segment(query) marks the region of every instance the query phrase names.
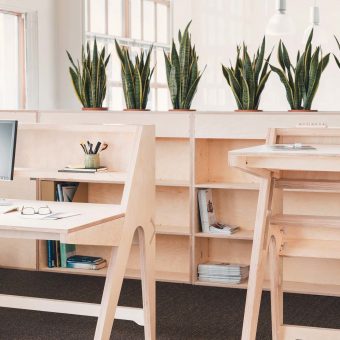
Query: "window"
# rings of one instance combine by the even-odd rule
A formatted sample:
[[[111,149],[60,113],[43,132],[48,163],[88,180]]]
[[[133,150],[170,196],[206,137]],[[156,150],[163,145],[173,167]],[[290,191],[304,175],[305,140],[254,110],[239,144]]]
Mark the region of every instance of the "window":
[[[21,14],[17,13],[0,10],[0,94],[0,109],[24,109],[26,106],[26,98],[25,55],[25,16]]]
[[[151,65],[156,64],[155,72],[152,79],[148,107],[153,110],[167,110],[169,105],[169,97],[167,87],[164,61],[163,50],[170,51],[171,13],[171,0],[86,0],[85,13],[85,33],[87,41],[93,41],[96,36],[98,45],[105,46],[111,55],[111,61],[108,67],[108,88],[106,100],[109,107],[114,110],[121,110],[125,105],[121,81],[121,73],[120,62],[116,53],[114,43],[115,37],[120,44],[130,47],[132,55],[139,52],[141,48],[148,50],[152,45],[154,46]]]

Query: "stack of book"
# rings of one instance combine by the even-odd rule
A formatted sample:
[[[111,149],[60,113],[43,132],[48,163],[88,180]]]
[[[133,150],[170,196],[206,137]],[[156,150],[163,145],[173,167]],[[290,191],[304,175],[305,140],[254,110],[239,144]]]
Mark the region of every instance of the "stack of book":
[[[212,262],[203,263],[198,265],[198,277],[199,281],[212,282],[224,283],[229,284],[238,284],[242,282],[248,278],[249,272],[249,265],[236,264],[226,263]]]
[[[97,270],[106,267],[106,260],[100,257],[85,256],[79,255],[74,255],[76,256],[69,257],[67,260],[67,267],[69,268],[84,269]]]
[[[218,223],[215,224],[210,226],[209,227],[209,232],[212,233],[218,234],[231,235],[235,233],[240,230],[239,226],[233,225],[229,225]]]

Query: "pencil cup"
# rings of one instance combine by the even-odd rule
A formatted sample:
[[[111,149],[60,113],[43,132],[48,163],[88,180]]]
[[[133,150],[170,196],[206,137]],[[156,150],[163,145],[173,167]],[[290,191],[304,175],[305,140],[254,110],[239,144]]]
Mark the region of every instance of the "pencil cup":
[[[84,165],[86,169],[98,169],[100,166],[100,159],[99,154],[86,154],[85,157],[84,161]]]

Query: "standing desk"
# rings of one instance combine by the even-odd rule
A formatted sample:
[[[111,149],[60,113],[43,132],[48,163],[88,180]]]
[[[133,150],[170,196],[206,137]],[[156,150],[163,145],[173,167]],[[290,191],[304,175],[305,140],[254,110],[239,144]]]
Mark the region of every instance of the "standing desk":
[[[155,340],[155,281],[154,272],[155,242],[153,220],[155,192],[155,155],[154,126],[80,125],[61,125],[25,124],[19,125],[17,154],[19,166],[14,175],[36,180],[38,201],[13,201],[14,204],[37,207],[48,205],[53,212],[66,212],[79,213],[80,215],[53,221],[22,218],[19,212],[0,215],[0,237],[8,238],[44,240],[59,240],[63,243],[82,245],[109,246],[111,250],[101,304],[96,304],[6,295],[0,295],[0,306],[4,307],[93,316],[98,317],[94,339],[99,340],[109,340],[114,319],[132,320],[144,327],[145,339]],[[45,202],[40,199],[40,187],[45,180],[63,180],[76,182],[115,183],[123,183],[124,187],[120,204]],[[111,171],[90,176],[86,174],[67,174],[56,171],[74,160],[80,162],[79,142],[88,138],[100,140],[108,142],[111,151],[102,156]],[[143,299],[143,308],[117,307],[131,246],[136,238],[139,242]],[[98,200],[104,195],[102,191],[97,194]],[[113,169],[124,170],[123,174]]]
[[[251,257],[249,278],[242,336],[242,340],[255,340],[265,271],[265,264],[269,253],[270,263],[269,267],[271,282],[272,336],[274,340],[289,339],[309,340],[314,339],[340,339],[340,331],[328,329],[283,325],[282,256],[340,259],[340,216],[322,216],[288,215],[283,212],[283,191],[287,189],[294,190],[328,191],[333,193],[339,186],[339,181],[332,180],[334,174],[340,171],[340,129],[300,128],[293,129],[269,129],[266,145],[237,150],[229,152],[229,165],[259,177],[260,185],[254,233],[254,240]],[[317,150],[281,150],[273,149],[270,145],[297,142],[304,140]],[[297,178],[293,178],[290,174],[298,174]]]

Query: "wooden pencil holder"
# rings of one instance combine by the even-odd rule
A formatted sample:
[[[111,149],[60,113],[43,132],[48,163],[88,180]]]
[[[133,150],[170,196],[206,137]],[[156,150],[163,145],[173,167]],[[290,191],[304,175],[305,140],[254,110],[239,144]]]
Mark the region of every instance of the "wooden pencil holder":
[[[84,165],[86,169],[98,169],[100,166],[100,159],[99,154],[86,154],[84,160]]]

